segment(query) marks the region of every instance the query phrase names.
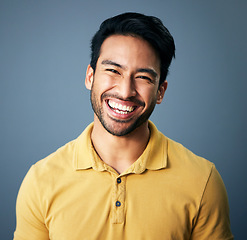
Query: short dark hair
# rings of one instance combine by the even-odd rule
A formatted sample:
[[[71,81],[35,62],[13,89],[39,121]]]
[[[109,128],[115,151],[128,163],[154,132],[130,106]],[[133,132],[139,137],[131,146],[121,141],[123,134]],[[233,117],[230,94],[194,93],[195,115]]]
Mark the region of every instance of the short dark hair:
[[[105,20],[101,25],[99,29],[93,37],[91,43],[91,60],[90,64],[95,72],[97,62],[100,54],[101,45],[103,44],[104,40],[112,35],[118,35],[133,36],[140,37],[148,42],[156,51],[159,55],[161,68],[160,71],[160,84],[165,81],[168,73],[171,62],[173,57],[175,58],[175,45],[174,40],[172,36],[168,30],[163,24],[159,18],[152,16],[147,16],[143,14],[131,12],[127,12],[113,17]]]

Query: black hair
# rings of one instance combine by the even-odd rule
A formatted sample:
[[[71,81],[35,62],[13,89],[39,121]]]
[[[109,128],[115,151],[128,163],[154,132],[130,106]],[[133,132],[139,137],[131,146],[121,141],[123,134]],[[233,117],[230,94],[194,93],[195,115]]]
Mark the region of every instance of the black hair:
[[[148,42],[155,50],[159,54],[161,68],[160,71],[160,84],[165,81],[168,73],[169,67],[171,63],[173,56],[175,59],[175,44],[172,36],[168,30],[163,24],[159,18],[152,16],[147,16],[143,14],[131,12],[127,12],[129,13],[124,13],[105,20],[100,26],[99,30],[96,33],[92,39],[91,44],[91,60],[90,64],[95,72],[97,62],[100,54],[101,45],[103,44],[104,40],[112,35],[127,35],[133,36],[140,37]]]

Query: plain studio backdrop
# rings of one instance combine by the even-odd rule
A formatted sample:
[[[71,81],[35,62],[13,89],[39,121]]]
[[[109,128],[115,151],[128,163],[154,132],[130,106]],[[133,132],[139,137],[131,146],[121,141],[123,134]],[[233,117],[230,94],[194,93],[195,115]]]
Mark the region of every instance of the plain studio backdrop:
[[[225,183],[229,198],[232,230],[236,239],[246,239],[247,193],[246,133],[247,76],[247,26],[247,1],[224,0],[192,1],[141,0],[71,1],[0,0],[0,133],[1,139],[0,162],[0,239],[12,239],[15,226],[15,203],[19,187],[30,166],[54,151],[67,142],[76,138],[93,119],[89,96],[84,84],[85,71],[90,59],[90,40],[104,19],[126,11],[134,11],[159,17],[168,28],[174,37],[176,45],[176,58],[171,65],[168,79],[168,88],[163,103],[156,108],[151,119],[165,135],[182,144],[197,154],[215,163]]]

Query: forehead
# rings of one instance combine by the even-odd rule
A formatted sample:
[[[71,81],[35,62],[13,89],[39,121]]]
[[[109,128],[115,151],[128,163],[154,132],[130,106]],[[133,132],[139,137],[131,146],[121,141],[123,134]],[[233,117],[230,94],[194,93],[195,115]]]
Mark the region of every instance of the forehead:
[[[119,60],[121,64],[134,64],[149,65],[155,66],[159,68],[160,64],[160,60],[158,54],[154,49],[147,41],[142,39],[141,37],[120,35],[113,35],[107,38],[106,38],[101,47],[99,59],[105,59],[112,60],[118,62]]]

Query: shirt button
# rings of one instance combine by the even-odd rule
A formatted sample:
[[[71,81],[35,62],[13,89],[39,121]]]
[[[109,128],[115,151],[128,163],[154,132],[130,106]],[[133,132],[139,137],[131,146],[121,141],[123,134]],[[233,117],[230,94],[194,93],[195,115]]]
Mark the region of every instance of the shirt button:
[[[116,206],[119,207],[121,206],[121,202],[120,201],[116,201]]]
[[[121,178],[118,178],[117,181],[117,183],[121,183]]]

